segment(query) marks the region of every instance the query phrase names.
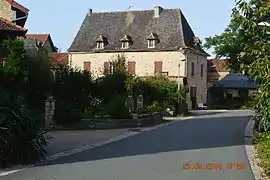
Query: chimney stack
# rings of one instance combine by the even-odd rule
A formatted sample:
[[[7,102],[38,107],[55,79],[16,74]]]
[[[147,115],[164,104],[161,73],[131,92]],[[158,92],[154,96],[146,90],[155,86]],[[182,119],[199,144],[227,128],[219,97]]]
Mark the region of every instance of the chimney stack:
[[[89,17],[92,13],[92,9],[90,8],[88,12]]]
[[[156,18],[160,17],[161,11],[162,13],[163,8],[159,6],[155,6],[154,9],[154,17]]]

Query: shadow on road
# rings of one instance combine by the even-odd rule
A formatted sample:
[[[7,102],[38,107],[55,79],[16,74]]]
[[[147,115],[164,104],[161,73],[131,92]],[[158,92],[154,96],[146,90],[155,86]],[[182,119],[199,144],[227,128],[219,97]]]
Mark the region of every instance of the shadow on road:
[[[145,132],[135,136],[120,140],[116,142],[92,149],[66,157],[60,158],[56,160],[45,162],[40,166],[81,162],[117,158],[121,157],[132,156],[161,153],[166,152],[180,151],[211,148],[224,147],[244,145],[244,129],[248,122],[250,116],[235,116],[233,117],[220,115],[220,117],[210,118],[206,116],[204,117],[181,121],[147,132]]]

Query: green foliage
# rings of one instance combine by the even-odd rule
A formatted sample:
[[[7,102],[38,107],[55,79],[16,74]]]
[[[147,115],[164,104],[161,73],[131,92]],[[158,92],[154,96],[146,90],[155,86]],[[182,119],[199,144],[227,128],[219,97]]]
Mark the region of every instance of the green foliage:
[[[163,112],[164,109],[163,108],[157,101],[154,101],[152,105],[147,106],[146,109],[147,111],[152,113],[157,112]]]
[[[110,117],[110,118],[115,119],[129,119],[131,116],[130,112],[129,114],[129,110],[126,106],[125,97],[121,96],[122,95],[117,95],[109,101],[106,107],[106,111]]]
[[[89,106],[90,100],[90,94],[92,87],[92,82],[91,75],[87,72],[81,72],[75,69],[64,67],[59,67],[53,71],[55,71],[55,79],[53,84],[52,93],[56,100],[56,106],[55,117],[57,122],[62,123],[69,123],[76,122],[80,121],[86,108]]]
[[[158,102],[162,107],[168,106],[166,108],[173,106],[177,102],[184,102],[185,100],[185,92],[183,88],[180,89],[180,92],[178,92],[177,87],[177,83],[168,79],[164,77],[149,77],[151,78],[142,79],[138,79],[134,82],[133,87],[133,93],[135,97],[140,94],[142,94],[144,98],[144,105],[147,106],[152,105],[154,101]]]
[[[34,119],[32,117],[28,110],[25,108],[20,98],[16,96],[15,97],[8,93],[1,90],[0,93],[0,149],[0,165],[5,166],[9,164],[27,164],[32,163],[45,157],[47,152],[47,148],[48,140],[45,135],[45,132],[40,129],[38,122]]]
[[[9,51],[9,56],[4,66],[0,68],[0,86],[4,87],[13,93],[18,95],[22,95],[24,91],[26,80],[27,82],[27,72],[23,67],[23,60],[25,57],[25,51],[23,46],[23,42],[19,40],[10,41],[4,40],[3,45],[7,47]]]
[[[248,2],[241,0],[237,0],[236,7],[233,9],[231,22],[228,28],[230,28],[233,33],[233,38],[230,37],[226,31],[221,35],[211,39],[206,43],[206,47],[214,47],[216,55],[220,55],[228,57],[232,59],[230,63],[234,67],[236,71],[247,71],[250,76],[253,77],[260,87],[261,92],[258,97],[258,106],[260,107],[262,118],[262,125],[265,131],[269,129],[270,109],[270,91],[269,93],[270,83],[269,79],[270,77],[270,34],[269,36],[270,27],[265,25],[265,23],[270,23],[270,1],[258,0],[252,0]],[[224,47],[230,47],[228,48],[222,48]],[[233,49],[235,48],[236,52]]]
[[[264,168],[265,172],[263,173],[269,177],[270,175],[270,136],[269,132],[265,132],[263,133],[258,133],[256,134],[254,139],[253,140],[255,144],[256,150],[257,150],[260,161],[260,166]]]
[[[112,74],[109,74],[96,80],[94,83],[95,85],[94,84],[93,96],[100,100],[102,103],[106,104],[114,97],[118,95],[128,96],[127,95],[127,89],[126,85],[127,75],[124,73],[120,72],[116,72]]]

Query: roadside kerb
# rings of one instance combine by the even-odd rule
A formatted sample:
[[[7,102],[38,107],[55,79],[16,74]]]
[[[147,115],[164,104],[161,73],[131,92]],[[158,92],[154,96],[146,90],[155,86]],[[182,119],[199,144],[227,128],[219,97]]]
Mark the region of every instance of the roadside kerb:
[[[252,144],[252,140],[254,136],[254,130],[255,120],[254,116],[252,116],[249,121],[245,129],[245,135],[244,133],[245,142],[245,146],[246,154],[248,158],[249,164],[251,168],[253,175],[255,179],[256,180],[262,180],[264,179],[262,175],[261,174],[260,170],[261,168],[257,165],[259,164],[259,160],[257,159],[255,155],[256,153],[254,145]]]

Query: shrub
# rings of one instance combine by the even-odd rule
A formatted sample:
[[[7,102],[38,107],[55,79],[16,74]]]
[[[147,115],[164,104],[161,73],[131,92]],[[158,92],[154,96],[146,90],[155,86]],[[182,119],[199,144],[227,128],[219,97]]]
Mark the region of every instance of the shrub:
[[[177,87],[177,82],[171,81],[165,77],[151,77],[149,78],[142,79],[138,79],[133,83],[133,87],[132,90],[135,97],[140,94],[142,94],[144,98],[144,106],[152,106],[155,101],[158,102],[161,107],[166,108],[175,108],[175,106],[178,102],[183,103],[185,102],[185,92],[182,86],[179,93]]]
[[[75,69],[64,67],[59,67],[55,69],[55,79],[53,85],[52,93],[56,100],[55,119],[57,122],[62,124],[69,123],[75,123],[81,120],[83,116],[84,111],[90,104],[90,93],[93,87],[92,82],[91,75],[87,72],[81,72]]]
[[[55,109],[55,119],[57,123],[61,124],[65,124],[76,123],[82,120],[83,115],[84,111],[81,107],[81,106],[77,101],[77,103],[73,101],[68,101],[70,102],[65,101],[61,102],[57,101]]]
[[[118,95],[112,99],[107,105],[106,110],[111,119],[127,119],[131,117],[130,112],[129,114],[129,109],[126,107],[125,102],[125,97],[121,96],[122,95]]]
[[[0,93],[0,149],[0,154],[1,166],[6,166],[10,164],[29,164],[40,160],[46,156],[47,151],[48,139],[45,135],[45,132],[39,126],[36,120],[32,118],[31,113],[30,115],[29,110],[24,107],[22,102],[17,96],[13,97],[8,93],[1,90]]]
[[[154,112],[162,112],[163,111],[163,107],[156,101],[154,101],[152,105],[147,106],[146,110],[149,112],[153,113]]]

